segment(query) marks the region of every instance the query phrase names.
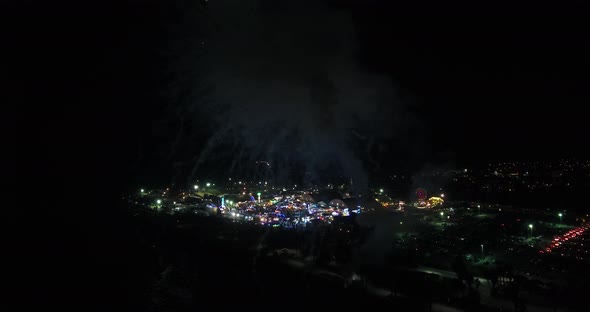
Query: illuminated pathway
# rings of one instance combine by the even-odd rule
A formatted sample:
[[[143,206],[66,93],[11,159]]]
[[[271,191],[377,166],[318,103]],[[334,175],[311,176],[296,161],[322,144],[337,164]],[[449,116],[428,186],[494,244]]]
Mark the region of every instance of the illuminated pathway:
[[[584,240],[583,234],[590,229],[590,225],[583,225],[568,231],[564,235],[556,236],[550,244],[546,246],[544,250],[540,250],[539,253],[543,254],[544,253],[552,253],[564,248],[567,244],[568,245],[579,243],[583,246],[583,243],[577,241]],[[583,259],[583,256],[580,256],[580,259]]]

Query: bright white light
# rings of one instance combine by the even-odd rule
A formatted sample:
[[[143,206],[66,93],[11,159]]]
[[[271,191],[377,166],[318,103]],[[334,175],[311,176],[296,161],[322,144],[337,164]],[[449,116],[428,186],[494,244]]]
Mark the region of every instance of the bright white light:
[[[209,187],[211,186],[211,183],[207,183],[206,186]]]
[[[144,191],[144,189],[141,189],[140,192],[143,193]]]
[[[157,201],[157,204],[161,204],[161,200],[159,198]]]
[[[194,189],[197,190],[198,190],[199,186],[198,185],[194,185]]]
[[[382,189],[380,189],[380,193],[383,193],[385,191]]]
[[[441,198],[444,198],[445,196],[445,194],[441,194]]]
[[[529,224],[529,228],[531,228],[532,230],[533,226],[532,224],[531,224]]]

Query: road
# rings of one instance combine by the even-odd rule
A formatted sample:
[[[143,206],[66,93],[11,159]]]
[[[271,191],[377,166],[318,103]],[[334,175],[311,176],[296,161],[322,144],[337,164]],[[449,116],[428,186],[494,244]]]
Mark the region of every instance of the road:
[[[499,311],[514,311],[514,306],[512,301],[499,297],[491,297],[491,290],[486,278],[480,277],[473,277],[480,281],[480,285],[478,289],[480,294],[480,301],[483,306],[490,307],[498,310]],[[429,267],[420,266],[414,270],[421,272],[433,274],[436,274],[444,278],[457,278],[455,272]],[[537,305],[533,305],[526,303],[527,311],[538,312],[547,312],[564,311],[559,309],[554,310],[550,307],[545,307]]]
[[[374,296],[385,298],[389,298],[392,296],[392,292],[389,290],[375,286],[370,283],[365,283],[365,290],[370,294]],[[462,310],[440,303],[432,303],[432,312],[458,312],[462,311]],[[288,258],[283,260],[283,264],[284,263],[294,268],[300,269],[304,269],[308,265],[304,261],[293,259]],[[345,281],[345,277],[341,275],[328,270],[320,269],[315,269],[310,273],[317,274],[325,274],[335,276]],[[397,296],[402,297],[403,295],[398,294]]]
[[[502,298],[491,296],[491,291],[486,279],[481,277],[475,277],[480,281],[480,285],[478,289],[480,293],[481,305],[489,309],[499,311],[515,311],[512,301]],[[455,272],[430,267],[418,266],[415,271],[432,274],[436,274],[442,277],[452,279],[456,278]],[[369,283],[365,283],[365,289],[369,294],[384,298],[392,297],[392,293],[390,290],[378,287]],[[463,311],[443,303],[432,303],[432,311],[448,312]],[[304,261],[296,259],[288,258],[283,260],[284,263],[292,267],[300,269],[304,269],[308,265]],[[560,309],[554,310],[550,307],[544,307],[536,305],[526,304],[527,311],[534,312],[547,312],[564,311]],[[322,269],[316,269],[311,272],[317,274],[327,274],[337,276],[343,280],[346,278],[334,272]],[[403,296],[399,294],[396,296]]]

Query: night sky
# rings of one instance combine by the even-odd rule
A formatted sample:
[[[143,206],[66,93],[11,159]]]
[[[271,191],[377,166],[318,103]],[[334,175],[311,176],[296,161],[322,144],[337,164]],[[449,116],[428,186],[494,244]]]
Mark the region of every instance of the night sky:
[[[300,1],[296,2],[254,1],[237,3],[222,1],[200,1],[101,3],[76,7],[65,3],[29,7],[37,23],[23,24],[15,38],[21,44],[25,84],[24,93],[32,97],[37,113],[22,115],[48,154],[44,170],[72,164],[98,181],[114,179],[124,188],[142,181],[149,183],[182,183],[195,176],[223,171],[242,173],[256,160],[267,160],[289,173],[291,164],[303,172],[367,176],[383,170],[418,170],[427,164],[451,166],[480,165],[490,161],[551,159],[558,157],[585,156],[586,117],[582,112],[587,102],[588,39],[583,30],[582,7],[574,2],[557,8],[541,1],[533,6],[508,6],[500,2],[486,9],[487,14],[455,14],[465,3],[436,4],[377,1]]]

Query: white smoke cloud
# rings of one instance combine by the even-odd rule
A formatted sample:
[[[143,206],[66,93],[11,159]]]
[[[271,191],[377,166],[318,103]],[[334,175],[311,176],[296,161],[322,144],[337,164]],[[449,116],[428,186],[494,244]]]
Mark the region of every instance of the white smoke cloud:
[[[214,112],[215,132],[197,162],[196,169],[211,159],[212,155],[221,150],[234,159],[232,168],[263,159],[270,161],[278,168],[287,168],[300,164],[306,171],[315,173],[328,168],[354,178],[361,185],[366,184],[365,164],[370,158],[370,146],[377,140],[388,138],[392,133],[392,117],[397,102],[391,81],[384,77],[363,72],[355,59],[356,45],[354,23],[346,13],[327,8],[318,1],[303,1],[284,3],[266,0],[248,1],[217,0],[209,2],[209,39],[205,42],[208,52],[202,63],[206,65],[207,79],[214,88],[209,104],[192,103],[200,108],[199,112]]]

